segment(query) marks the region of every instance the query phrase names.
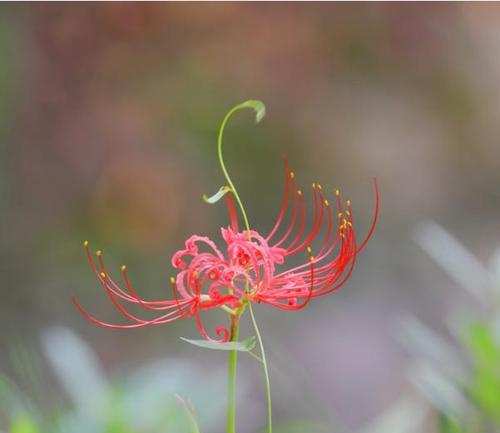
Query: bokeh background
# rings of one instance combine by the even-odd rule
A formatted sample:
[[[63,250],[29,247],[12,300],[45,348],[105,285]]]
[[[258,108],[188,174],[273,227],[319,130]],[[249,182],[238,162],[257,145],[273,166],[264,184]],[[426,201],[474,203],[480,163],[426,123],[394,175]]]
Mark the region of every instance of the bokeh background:
[[[55,425],[94,397],[82,393],[92,380],[76,384],[87,367],[94,381],[109,381],[120,402],[129,386],[131,404],[109,409],[115,424],[82,426],[80,432],[159,432],[123,420],[134,411],[136,387],[125,381],[152,363],[157,366],[152,381],[178,377],[181,397],[192,399],[206,421],[203,432],[222,431],[226,357],[181,343],[178,336],[198,338],[195,325],[187,320],[168,326],[128,331],[103,330],[85,321],[71,305],[72,294],[101,319],[120,320],[89,268],[81,245],[84,238],[103,251],[111,268],[127,263],[130,277],[146,297],[161,294],[172,271],[169,258],[192,232],[218,238],[220,225],[228,223],[224,206],[209,206],[200,199],[203,193],[214,193],[223,182],[216,155],[216,133],[226,110],[245,99],[262,99],[269,115],[256,127],[250,113],[237,114],[227,130],[225,158],[248,210],[252,225],[263,232],[270,228],[280,207],[283,187],[282,156],[287,154],[303,188],[318,180],[331,195],[338,186],[352,201],[361,234],[368,229],[374,212],[373,177],[378,177],[381,194],[380,222],[349,283],[336,293],[295,314],[264,307],[256,309],[269,353],[277,430],[289,432],[375,432],[385,421],[384,433],[409,431],[454,431],[461,413],[450,409],[456,402],[485,417],[482,431],[498,431],[490,412],[483,413],[469,387],[475,364],[459,336],[469,321],[479,321],[489,330],[498,300],[492,281],[500,232],[500,8],[494,4],[450,3],[309,4],[193,3],[103,3],[99,4],[1,4],[0,11],[0,368],[3,379],[0,428],[11,432],[70,431],[77,421],[59,431]],[[265,401],[260,371],[250,358],[240,362],[240,432],[255,433],[265,426]],[[460,368],[446,397],[434,398],[446,371],[421,378],[419,341],[432,357],[449,345]],[[93,367],[78,365],[87,356]],[[500,396],[488,390],[495,405]],[[157,400],[154,413],[164,410]],[[452,368],[439,360],[434,366]]]

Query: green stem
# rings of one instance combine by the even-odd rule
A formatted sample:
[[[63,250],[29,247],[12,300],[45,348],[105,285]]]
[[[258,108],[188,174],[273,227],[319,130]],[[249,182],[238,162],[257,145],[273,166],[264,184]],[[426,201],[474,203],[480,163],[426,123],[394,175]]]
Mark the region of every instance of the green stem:
[[[262,102],[254,100],[249,100],[232,108],[226,115],[223,120],[220,127],[218,137],[218,155],[221,168],[231,190],[237,202],[243,217],[245,227],[247,231],[249,240],[251,240],[251,235],[249,221],[241,199],[227,170],[224,162],[222,150],[222,141],[225,127],[231,116],[237,111],[248,108],[253,109],[256,113],[256,119],[258,123],[265,114],[265,107]],[[227,426],[227,433],[235,433],[235,382],[237,355],[237,351],[231,351],[229,361],[229,396]],[[262,339],[250,302],[248,304],[253,325],[255,330],[261,353],[263,369],[266,386],[268,421],[268,432],[272,433],[272,410],[270,384],[268,368]],[[231,341],[237,341],[238,338],[239,316],[236,316],[236,326],[234,329],[232,321],[231,337]],[[247,292],[249,291],[248,282],[247,280]]]
[[[238,354],[238,350],[232,350],[229,355],[229,365],[228,369],[229,373],[228,392],[227,421],[227,433],[236,433],[236,371]],[[234,342],[238,341],[239,327],[239,316],[233,316],[231,319],[231,337],[230,341]]]

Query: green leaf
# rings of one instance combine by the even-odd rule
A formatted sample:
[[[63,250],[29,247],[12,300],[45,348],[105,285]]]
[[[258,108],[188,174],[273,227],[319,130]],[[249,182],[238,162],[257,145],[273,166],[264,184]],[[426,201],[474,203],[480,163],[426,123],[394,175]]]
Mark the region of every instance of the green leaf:
[[[255,347],[256,343],[256,338],[253,336],[238,342],[232,342],[220,343],[212,341],[204,340],[194,340],[181,337],[180,336],[181,340],[196,346],[208,349],[215,350],[232,351],[249,352]]]
[[[486,324],[479,322],[471,325],[468,335],[468,344],[472,351],[475,359],[475,362],[480,365],[491,366],[497,365],[500,360],[500,348],[497,343],[493,332]]]
[[[478,322],[471,325],[467,337],[467,343],[470,349],[473,367],[472,377],[470,378],[469,391],[472,398],[481,410],[495,419],[500,423],[500,348],[493,331],[486,323]]]
[[[215,194],[209,197],[205,194],[203,194],[203,199],[206,203],[213,204],[214,204],[220,200],[227,192],[232,191],[230,190],[232,189],[227,186],[222,186]]]
[[[441,433],[466,433],[465,427],[458,421],[454,419],[449,417],[443,413],[439,413],[438,419],[439,431]]]
[[[196,417],[195,411],[191,401],[188,400],[187,403],[183,398],[176,394],[176,397],[178,401],[182,407],[185,411],[189,419],[190,425],[191,425],[192,433],[200,433],[200,431]]]

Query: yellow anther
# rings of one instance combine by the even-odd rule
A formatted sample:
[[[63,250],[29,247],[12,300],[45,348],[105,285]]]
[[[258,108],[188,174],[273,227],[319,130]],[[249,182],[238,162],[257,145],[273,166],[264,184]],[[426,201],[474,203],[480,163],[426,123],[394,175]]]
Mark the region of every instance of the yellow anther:
[[[86,249],[88,247],[89,243],[86,239],[83,243],[83,245]]]
[[[351,212],[348,210],[346,210],[346,214],[347,216],[351,216]]]
[[[316,189],[316,183],[312,183],[312,188],[315,189]]]
[[[302,191],[300,190],[297,191],[298,196],[302,196]]]
[[[314,256],[310,256],[310,260],[311,262],[314,261],[315,257],[314,259]]]
[[[175,284],[175,279],[172,275],[169,279],[169,280],[171,284]]]
[[[344,227],[347,223],[347,220],[345,218],[343,219]]]
[[[106,278],[106,276],[105,272],[100,272],[100,276],[103,278]]]
[[[193,274],[193,275],[196,279],[199,275],[199,272],[198,271],[194,271]]]
[[[292,170],[290,173],[290,177],[292,180],[295,176],[294,172]]]
[[[340,191],[337,189],[335,192],[335,194],[337,197],[340,196]]]
[[[317,186],[319,190],[322,190],[322,185],[318,183]]]
[[[353,226],[351,222],[349,220],[347,223],[348,226],[352,227]]]
[[[327,207],[328,206],[330,205],[329,201],[326,199],[325,198],[324,203]]]
[[[343,213],[341,212],[338,213],[338,218],[341,219],[343,215]]]
[[[126,270],[126,265],[122,265],[120,269],[121,269],[122,272],[125,272]]]
[[[96,254],[99,258],[102,254],[102,251],[101,250],[97,250],[96,253]]]
[[[351,201],[349,200],[346,201],[346,206],[349,207],[351,206]]]
[[[308,254],[311,254],[312,250],[311,251],[311,247],[308,246],[307,249],[306,248]]]

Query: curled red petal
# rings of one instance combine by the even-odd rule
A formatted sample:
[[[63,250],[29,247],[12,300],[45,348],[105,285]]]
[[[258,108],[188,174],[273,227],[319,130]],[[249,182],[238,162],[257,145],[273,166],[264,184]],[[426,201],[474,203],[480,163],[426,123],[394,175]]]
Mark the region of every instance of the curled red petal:
[[[198,311],[196,311],[194,315],[200,334],[206,339],[214,342],[223,343],[229,341],[230,337],[230,330],[222,326],[218,326],[215,330],[216,335],[220,338],[214,338],[209,335],[206,330],[202,322]]]
[[[226,202],[230,219],[231,227],[234,232],[238,232],[239,230],[237,214],[234,201],[232,196],[232,192],[228,192],[225,197],[226,198]]]

